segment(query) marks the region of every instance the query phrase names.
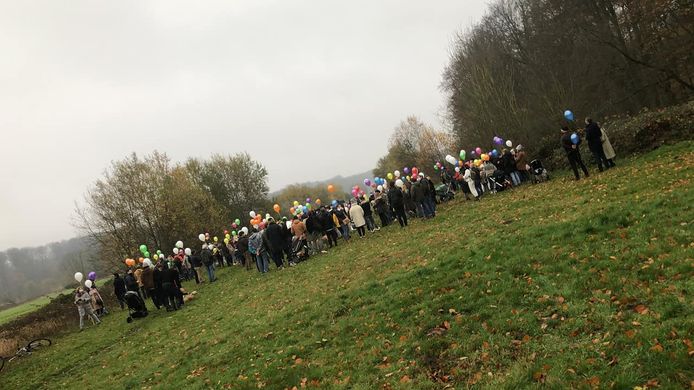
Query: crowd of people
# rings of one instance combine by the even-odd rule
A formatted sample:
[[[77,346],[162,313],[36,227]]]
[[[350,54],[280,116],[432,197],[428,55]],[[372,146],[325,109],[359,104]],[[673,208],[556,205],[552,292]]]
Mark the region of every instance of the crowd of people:
[[[168,311],[178,310],[184,306],[186,293],[181,282],[194,280],[196,284],[216,282],[215,268],[239,265],[249,271],[254,268],[263,275],[269,272],[271,262],[278,271],[298,263],[318,254],[324,253],[342,243],[349,243],[355,236],[360,239],[396,222],[404,230],[413,218],[430,219],[436,216],[437,204],[452,198],[461,191],[467,200],[480,200],[484,195],[548,179],[548,173],[537,160],[528,162],[528,156],[522,145],[513,146],[508,140],[500,153],[482,154],[480,159],[462,161],[451,170],[439,163],[435,166],[440,184],[436,187],[431,177],[415,170],[412,176],[400,177],[400,173],[381,185],[373,185],[371,193],[353,192],[353,197],[347,200],[333,200],[330,205],[318,205],[309,209],[298,207],[293,216],[276,219],[268,214],[262,219],[253,220],[250,228],[244,227],[230,234],[226,231],[222,242],[206,233],[200,235],[201,249],[197,250],[178,248],[174,249],[174,254],[166,256],[159,251],[154,257],[154,263],[147,259],[139,264],[131,264],[124,276],[114,273],[114,291],[122,309],[127,305],[127,294],[135,295],[144,303],[149,298],[157,309],[164,308]],[[615,155],[606,133],[592,119],[586,118],[585,138],[600,170],[614,166]],[[81,329],[84,315],[99,323],[99,316],[106,312],[96,286],[78,289],[75,301],[79,308]],[[576,178],[579,166],[588,177],[588,170],[580,156],[580,137],[563,126],[560,141]]]

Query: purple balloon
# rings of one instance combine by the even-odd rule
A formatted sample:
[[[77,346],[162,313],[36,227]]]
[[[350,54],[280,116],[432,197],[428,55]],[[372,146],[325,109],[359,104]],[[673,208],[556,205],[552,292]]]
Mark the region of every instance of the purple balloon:
[[[410,169],[408,167],[404,167],[403,171],[405,174],[409,174],[410,173]]]
[[[92,281],[96,281],[95,280],[97,276],[95,272],[93,271],[88,274],[88,279]]]
[[[365,180],[364,178],[364,182],[363,180],[365,186],[367,186],[367,187],[371,185],[371,183],[370,179],[366,178]]]
[[[311,203],[311,198],[306,198],[306,203]]]

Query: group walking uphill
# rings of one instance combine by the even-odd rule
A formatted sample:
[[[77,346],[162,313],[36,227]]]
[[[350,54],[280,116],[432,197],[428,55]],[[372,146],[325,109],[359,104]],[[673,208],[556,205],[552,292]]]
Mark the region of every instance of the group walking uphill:
[[[176,242],[171,254],[167,255],[158,250],[151,256],[146,244],[140,245],[140,254],[124,261],[127,267],[125,274],[114,273],[114,291],[122,309],[128,308],[128,320],[148,316],[147,299],[157,309],[175,311],[184,307],[185,302],[193,298],[196,292],[188,293],[183,287],[183,282],[214,283],[217,279],[215,271],[218,267],[239,266],[249,271],[255,269],[264,275],[273,267],[278,270],[291,267],[356,238],[362,239],[392,225],[406,230],[412,219],[428,220],[436,217],[438,204],[454,198],[455,194],[462,192],[466,200],[478,201],[487,195],[524,185],[549,180],[549,173],[537,158],[530,161],[524,147],[494,136],[492,149],[487,152],[478,147],[469,151],[461,150],[458,159],[448,154],[444,159],[450,166],[438,161],[432,166],[441,184],[435,185],[433,180],[415,167],[389,172],[384,177],[365,178],[362,185],[354,185],[349,199],[338,199],[333,185],[328,185],[328,191],[333,197],[329,204],[322,204],[321,199],[306,198],[305,202],[294,201],[289,208],[289,215],[282,216],[280,204],[272,206],[276,216],[249,211],[249,224],[243,227],[240,218],[231,223],[231,230],[223,230],[223,240],[208,233],[199,233],[200,249],[185,248],[182,241]],[[94,283],[96,276],[92,271],[86,283],[75,292],[75,303],[79,309],[81,329],[85,315],[97,324],[106,310]],[[614,166],[614,152],[605,132],[592,119],[586,118],[585,138],[600,170]],[[580,156],[581,136],[563,126],[560,142],[577,180],[579,167],[588,177],[588,171]],[[83,274],[78,273],[74,276],[80,282]]]

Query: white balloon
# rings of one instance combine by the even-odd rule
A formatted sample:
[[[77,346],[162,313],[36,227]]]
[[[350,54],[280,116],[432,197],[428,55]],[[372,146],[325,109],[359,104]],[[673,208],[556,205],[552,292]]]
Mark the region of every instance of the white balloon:
[[[251,218],[255,218],[256,216],[256,215],[255,211],[251,211],[250,210],[249,215]]]
[[[271,217],[271,216],[268,212],[265,216],[264,220],[263,220],[264,222],[270,219]]]
[[[401,174],[399,170],[395,170],[394,173],[395,177],[398,178],[399,178]]]
[[[185,255],[190,256],[192,255],[192,252],[190,248],[185,248],[185,252],[184,250]]]
[[[397,179],[395,183],[396,186],[402,188],[404,184],[402,180],[401,179]]]
[[[152,262],[149,258],[145,258],[143,261],[143,264],[149,267],[152,267],[153,266]]]
[[[380,184],[377,188],[378,191],[383,191],[383,186],[381,185]]]
[[[84,283],[87,288],[91,288],[93,284],[91,280],[86,280],[85,283]]]
[[[176,242],[175,246],[180,249],[183,248],[184,245],[182,241],[181,242],[180,240]]]
[[[511,140],[507,140],[506,142],[506,146],[510,148],[514,145],[513,144]]]
[[[205,235],[201,233],[198,237],[200,241],[204,242],[205,240]]]
[[[291,221],[287,221],[286,223],[287,229],[291,229],[292,222]]]
[[[244,226],[241,230],[243,231],[245,235],[247,235],[249,231],[247,227]]]
[[[460,167],[455,167],[455,172],[460,172]]]
[[[453,165],[457,165],[457,159],[454,157],[450,155],[446,155],[445,160],[448,162]]]
[[[173,251],[174,255],[177,255],[179,251],[179,249],[177,248],[173,248]]]
[[[79,283],[80,282],[81,282],[83,278],[83,274],[80,272],[76,272],[74,275],[75,280]]]

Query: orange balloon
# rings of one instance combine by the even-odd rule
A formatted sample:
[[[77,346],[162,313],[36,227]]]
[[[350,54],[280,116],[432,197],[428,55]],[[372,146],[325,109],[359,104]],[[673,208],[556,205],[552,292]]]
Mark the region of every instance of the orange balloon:
[[[315,200],[315,202],[317,205],[321,205],[321,201],[319,198]]]
[[[144,261],[144,258],[142,257],[141,256],[138,260],[138,261],[141,265]]]
[[[292,215],[295,213],[295,209],[294,207],[290,207],[290,208],[289,210]]]
[[[334,185],[330,184],[327,189],[328,189],[328,192],[332,193],[333,191],[334,193],[335,189]]]

